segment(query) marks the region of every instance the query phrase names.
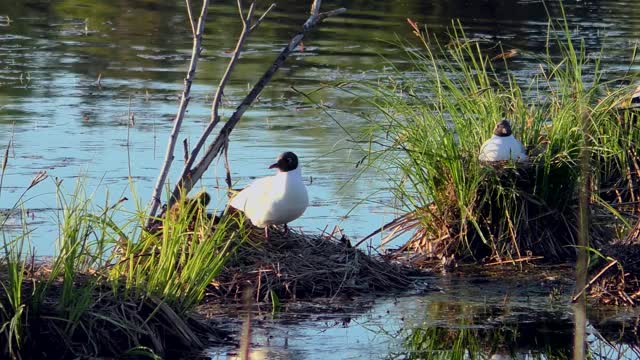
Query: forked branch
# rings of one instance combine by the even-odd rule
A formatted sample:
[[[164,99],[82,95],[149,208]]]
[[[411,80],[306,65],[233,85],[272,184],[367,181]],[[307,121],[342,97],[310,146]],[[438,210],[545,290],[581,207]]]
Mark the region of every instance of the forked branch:
[[[251,4],[247,15],[245,17],[241,0],[237,0],[238,12],[243,25],[242,31],[238,38],[233,54],[221,79],[216,90],[212,104],[211,116],[210,121],[192,150],[183,168],[180,178],[188,176],[189,172],[208,137],[220,121],[219,108],[222,101],[223,91],[238,60],[242,51],[247,38],[251,32],[255,30],[260,24],[264,18],[275,6],[275,4],[271,5],[255,23],[252,23],[252,19],[254,10],[254,3]],[[177,200],[179,195],[174,192],[170,204]]]
[[[296,34],[245,98],[236,109],[227,122],[220,130],[217,137],[207,149],[200,161],[194,166],[196,159],[203,147],[205,142],[220,121],[219,110],[225,88],[242,51],[247,38],[262,22],[275,5],[271,5],[257,20],[253,20],[254,15],[255,3],[251,4],[246,14],[243,9],[242,0],[237,0],[238,11],[243,27],[230,60],[216,90],[212,104],[211,116],[210,121],[187,158],[182,172],[169,200],[168,208],[179,200],[181,196],[188,193],[202,176],[211,163],[224,149],[229,140],[229,135],[244,113],[257,97],[288,57],[298,46],[306,34],[326,18],[343,13],[347,10],[343,8],[324,13],[319,13],[321,1],[316,0],[312,3],[310,16],[304,24],[301,31]],[[175,147],[186,109],[190,99],[190,90],[201,49],[202,38],[209,0],[203,0],[202,10],[196,28],[193,24],[190,1],[186,0],[187,4],[187,11],[193,34],[193,46],[190,66],[185,79],[184,88],[173,128],[171,132],[163,166],[153,191],[147,225],[151,226],[160,204],[160,196],[173,160]]]
[[[270,67],[260,79],[220,130],[217,137],[208,147],[204,155],[196,165],[192,167],[195,158],[206,138],[219,120],[217,112],[219,99],[214,99],[212,114],[212,120],[197,145],[193,149],[188,163],[185,167],[179,180],[174,189],[168,205],[170,206],[178,200],[182,194],[187,194],[193,187],[196,182],[201,178],[212,162],[221,152],[228,141],[232,131],[244,113],[258,96],[277,71],[309,32],[325,19],[332,16],[344,13],[346,9],[342,8],[323,13],[319,13],[321,0],[315,0],[311,7],[311,14],[304,24],[301,31],[296,34],[278,56]],[[259,23],[248,28],[250,33]],[[222,92],[224,88],[218,87],[217,94]],[[264,19],[263,15],[258,21]],[[248,26],[245,21],[245,28]]]
[[[189,0],[185,0],[186,4],[187,13],[188,17],[190,23],[193,36],[196,36],[196,28],[194,23],[194,19],[192,14],[191,5],[191,1]]]

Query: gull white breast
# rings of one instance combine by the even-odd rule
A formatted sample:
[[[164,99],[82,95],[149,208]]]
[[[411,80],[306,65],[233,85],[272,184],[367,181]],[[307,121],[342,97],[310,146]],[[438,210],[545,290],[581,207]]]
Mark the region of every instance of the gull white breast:
[[[479,156],[479,160],[488,162],[514,160],[517,161],[527,161],[527,156],[524,147],[521,142],[516,139],[512,133],[511,126],[508,120],[502,119],[495,127],[493,136],[482,145]]]
[[[277,159],[275,163],[269,166],[270,169],[279,169],[275,175],[261,178],[255,180],[231,199],[229,205],[235,209],[243,211],[254,225],[265,228],[265,236],[268,236],[267,226],[286,224],[300,217],[305,211],[308,205],[308,196],[306,187],[303,182],[297,156],[292,152],[284,152]]]

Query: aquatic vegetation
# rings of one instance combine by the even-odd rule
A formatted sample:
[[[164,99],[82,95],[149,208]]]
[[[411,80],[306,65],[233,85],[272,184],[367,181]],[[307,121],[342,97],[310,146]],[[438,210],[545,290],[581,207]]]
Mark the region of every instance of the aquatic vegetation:
[[[598,54],[587,54],[583,43],[570,32],[565,23],[548,22],[548,53],[543,55],[525,54],[539,60],[540,66],[529,79],[516,78],[509,70],[509,57],[492,55],[510,53],[498,45],[467,37],[461,24],[454,24],[446,41],[442,42],[410,21],[420,45],[399,41],[414,69],[410,76],[395,69],[375,83],[341,84],[340,89],[354,94],[375,107],[376,112],[364,116],[370,125],[366,135],[368,146],[368,164],[387,174],[395,197],[408,213],[384,226],[393,236],[410,231],[413,238],[403,247],[431,256],[502,260],[540,256],[548,260],[570,259],[574,256],[578,224],[579,184],[589,181],[590,193],[592,246],[597,246],[618,236],[628,227],[628,215],[635,211],[638,159],[634,150],[640,138],[633,110],[620,107],[631,98],[633,87],[619,85],[622,81],[604,80]],[[497,121],[505,117],[512,120],[513,133],[526,147],[530,161],[521,163],[511,162],[485,163],[478,160],[479,148],[491,135]],[[586,152],[592,172],[588,179],[582,176],[579,162],[582,151]]]
[[[110,269],[109,276],[114,282],[124,278],[126,289],[136,296],[157,296],[170,305],[181,315],[189,311],[202,300],[206,288],[222,271],[225,263],[239,246],[243,243],[248,235],[247,229],[242,224],[242,217],[234,216],[225,216],[220,219],[208,214],[204,203],[194,202],[187,197],[182,197],[170,216],[165,217],[160,228],[152,232],[142,231],[139,235],[137,242],[128,237],[118,239],[119,249],[115,264]],[[143,227],[146,219],[144,211],[138,211],[138,228]]]
[[[193,316],[193,311],[214,277],[218,276],[235,248],[232,244],[241,244],[245,236],[242,228],[230,226],[239,220],[235,216],[213,223],[214,219],[207,215],[204,203],[200,202],[182,207],[164,220],[161,232],[150,233],[141,230],[147,217],[145,211],[129,212],[123,208],[126,198],[96,207],[92,200],[95,194],[87,194],[83,180],[79,181],[71,193],[67,194],[59,179],[54,179],[59,207],[58,232],[55,254],[49,259],[37,259],[29,241],[30,232],[22,215],[22,232],[15,235],[0,228],[3,241],[0,283],[3,289],[0,304],[0,343],[4,344],[3,354],[14,358],[39,357],[46,353],[69,357],[102,354],[117,356],[139,354],[167,354],[171,351],[196,350],[203,347],[203,337],[216,333]],[[46,173],[38,173],[25,188],[10,212],[22,212],[22,197],[47,178]],[[5,156],[0,179],[9,166]],[[124,219],[121,225],[114,219]]]
[[[107,354],[118,356],[129,354],[167,354],[171,351],[193,351],[203,347],[203,339],[216,333],[193,316],[193,310],[200,302],[213,278],[219,275],[235,248],[233,244],[242,243],[245,235],[241,228],[233,227],[238,218],[231,217],[215,224],[199,202],[195,208],[187,206],[165,221],[161,233],[140,232],[146,218],[145,212],[132,214],[121,207],[125,200],[95,208],[80,181],[71,194],[66,194],[58,182],[58,196],[60,207],[59,234],[55,254],[48,261],[34,260],[28,241],[29,230],[24,228],[23,235],[8,241],[4,232],[3,275],[0,279],[4,292],[0,316],[2,323],[2,340],[6,354],[14,357],[41,356],[40,351],[79,356],[90,354]],[[122,219],[124,214],[125,225],[118,225],[114,219]]]

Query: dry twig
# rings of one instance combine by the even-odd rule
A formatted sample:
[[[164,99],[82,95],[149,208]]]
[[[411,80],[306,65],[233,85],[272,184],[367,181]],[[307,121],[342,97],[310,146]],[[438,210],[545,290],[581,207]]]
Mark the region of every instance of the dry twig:
[[[220,154],[228,140],[230,134],[244,113],[258,96],[287,58],[297,47],[306,35],[310,31],[326,18],[343,13],[347,10],[343,8],[323,13],[319,12],[321,1],[315,0],[311,7],[311,15],[304,24],[302,30],[293,37],[275,60],[271,66],[260,79],[220,130],[217,137],[208,147],[204,155],[196,165],[191,167],[206,138],[215,126],[219,118],[217,111],[219,102],[224,86],[219,86],[213,105],[212,120],[200,139],[192,151],[189,161],[185,166],[178,182],[174,189],[169,202],[169,206],[176,202],[182,194],[187,194],[208,168],[214,159]],[[255,29],[263,19],[264,15],[254,24],[249,27],[250,16],[244,19],[243,32],[237,44],[241,46],[244,41],[242,37],[245,32],[249,33]],[[225,81],[227,74],[234,68],[231,61],[227,71],[220,82]],[[240,49],[237,47],[233,57],[237,57]],[[252,14],[253,4],[248,12]],[[242,11],[239,4],[240,12]]]
[[[147,227],[151,226],[154,220],[154,217],[160,204],[160,196],[173,160],[175,147],[182,123],[190,98],[190,90],[194,78],[201,49],[202,37],[209,4],[209,0],[203,0],[203,2],[200,16],[198,20],[197,30],[193,32],[193,44],[191,58],[189,67],[185,81],[180,103],[171,133],[166,151],[165,158],[151,197],[149,216],[147,222]],[[190,13],[190,5],[188,9]]]

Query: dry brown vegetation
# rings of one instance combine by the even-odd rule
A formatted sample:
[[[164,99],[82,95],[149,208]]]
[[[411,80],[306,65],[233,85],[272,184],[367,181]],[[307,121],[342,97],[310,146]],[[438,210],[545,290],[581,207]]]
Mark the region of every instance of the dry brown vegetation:
[[[366,295],[407,289],[411,284],[411,280],[408,276],[413,270],[385,261],[379,257],[371,256],[359,249],[351,247],[344,235],[326,233],[322,234],[307,234],[290,230],[286,235],[282,229],[271,232],[270,239],[264,240],[259,229],[255,229],[254,235],[236,251],[210,289],[212,296],[209,300],[241,299],[244,288],[251,285],[255,290],[255,301],[260,302],[271,302],[274,295],[281,299],[301,300],[317,297],[338,297],[356,295]]]

